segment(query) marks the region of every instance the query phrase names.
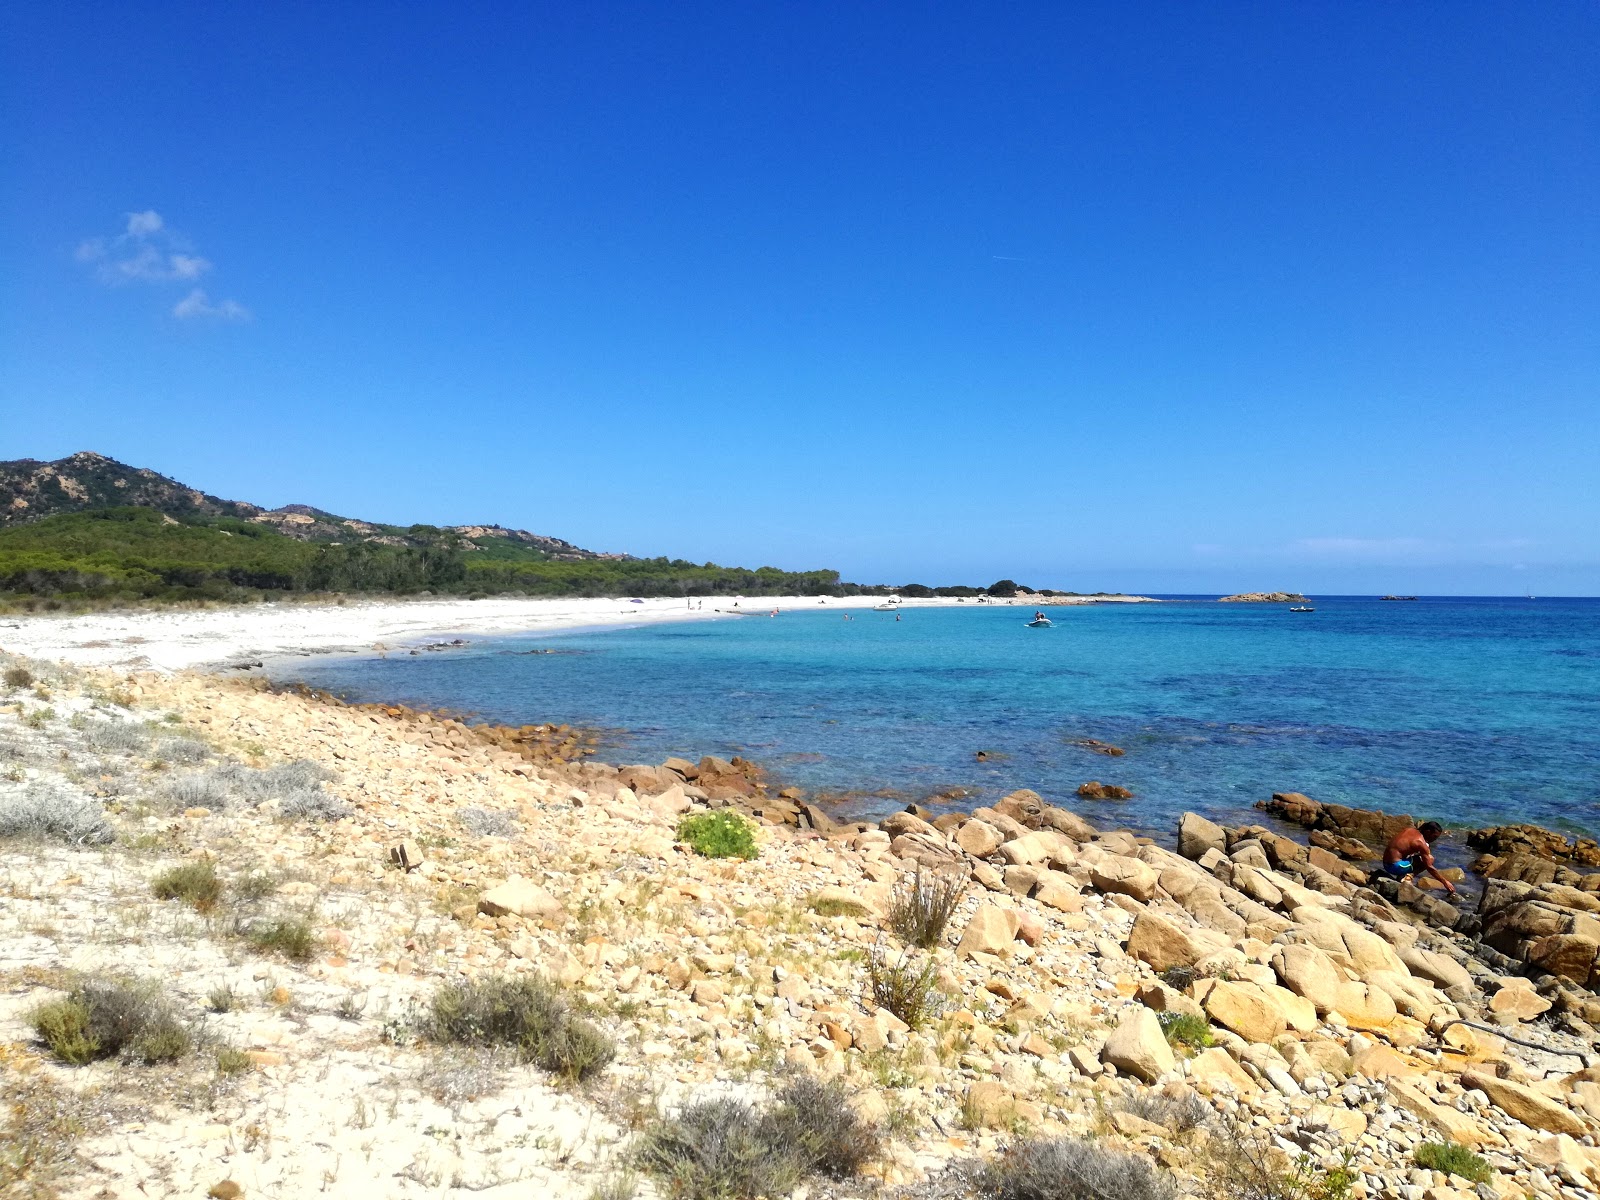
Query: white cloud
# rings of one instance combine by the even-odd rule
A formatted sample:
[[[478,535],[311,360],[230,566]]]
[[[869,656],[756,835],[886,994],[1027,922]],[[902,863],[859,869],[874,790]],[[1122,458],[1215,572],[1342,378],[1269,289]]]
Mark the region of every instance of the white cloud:
[[[248,321],[252,316],[245,307],[230,298],[213,303],[203,289],[195,288],[173,307],[172,315],[182,320],[203,319],[213,319],[227,321]]]
[[[142,283],[159,285],[197,282],[214,268],[185,237],[170,228],[158,211],[146,210],[125,214],[123,232],[112,237],[92,237],[81,241],[74,253],[76,261],[92,267],[97,278],[107,285]],[[213,303],[202,289],[194,288],[172,308],[173,315],[181,319],[210,318],[232,321],[249,320],[250,312],[236,301],[224,300]]]
[[[160,215],[151,209],[143,212],[127,214],[126,233],[129,237],[146,237],[163,229],[164,223]]]

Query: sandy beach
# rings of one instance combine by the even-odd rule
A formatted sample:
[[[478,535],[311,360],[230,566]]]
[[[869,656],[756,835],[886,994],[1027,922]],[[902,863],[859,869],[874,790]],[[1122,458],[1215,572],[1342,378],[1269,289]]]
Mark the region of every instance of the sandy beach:
[[[687,620],[736,619],[734,607],[754,613],[818,608],[867,609],[884,602],[882,596],[814,597],[705,597],[689,608],[683,598],[647,599],[637,603],[624,599],[490,599],[350,600],[340,603],[285,602],[223,608],[115,611],[66,616],[18,615],[0,618],[0,649],[26,656],[90,667],[170,672],[236,666],[273,657],[404,649],[444,637],[567,630]],[[1042,606],[1112,602],[1145,602],[1144,597],[1027,597],[987,603]],[[903,600],[904,608],[956,606],[964,603],[947,597]]]

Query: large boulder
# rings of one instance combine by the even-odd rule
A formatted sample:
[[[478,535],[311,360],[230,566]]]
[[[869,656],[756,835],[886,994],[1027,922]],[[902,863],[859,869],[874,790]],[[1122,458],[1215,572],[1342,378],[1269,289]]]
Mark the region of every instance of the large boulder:
[[[1215,1023],[1233,1031],[1250,1042],[1269,1043],[1287,1030],[1288,1023],[1286,1015],[1274,997],[1264,989],[1252,984],[1219,980],[1208,980],[1201,984],[1197,996],[1208,1017]]]
[[[1100,892],[1124,894],[1142,902],[1150,900],[1155,893],[1159,880],[1159,871],[1134,858],[1109,854],[1104,860],[1091,868],[1090,882]]]
[[[1587,1131],[1586,1123],[1566,1106],[1523,1085],[1483,1072],[1468,1071],[1461,1076],[1462,1087],[1483,1092],[1494,1105],[1510,1116],[1528,1126],[1554,1133],[1565,1133],[1576,1137],[1583,1136]]]
[[[1226,852],[1226,834],[1221,826],[1193,812],[1185,812],[1180,819],[1178,834],[1178,851],[1185,858],[1197,861],[1207,850],[1215,849],[1221,852]]]
[[[1340,996],[1340,987],[1344,980],[1342,974],[1329,956],[1315,947],[1301,944],[1288,944],[1279,948],[1273,956],[1272,966],[1285,987],[1292,992],[1312,1002],[1320,1015],[1336,1009]]]
[[[1204,942],[1194,935],[1200,931],[1186,929],[1175,922],[1146,909],[1136,917],[1125,946],[1127,954],[1146,963],[1159,974],[1173,967],[1191,967],[1217,946],[1209,940]]]
[[[964,852],[976,858],[986,858],[1001,846],[1005,839],[1001,831],[981,820],[971,819],[962,824],[956,832],[955,840]]]
[[[511,915],[533,919],[552,919],[562,914],[563,908],[559,901],[543,888],[521,876],[513,875],[502,883],[491,889],[480,898],[477,909],[484,914],[493,917]]]
[[[1128,1009],[1108,1039],[1102,1051],[1101,1060],[1119,1071],[1137,1077],[1148,1084],[1175,1067],[1175,1058],[1154,1011],[1140,1006]]]
[[[1020,927],[1020,921],[1015,911],[995,904],[983,904],[974,914],[969,922],[957,947],[958,957],[968,957],[976,953],[998,954],[1011,946]]]

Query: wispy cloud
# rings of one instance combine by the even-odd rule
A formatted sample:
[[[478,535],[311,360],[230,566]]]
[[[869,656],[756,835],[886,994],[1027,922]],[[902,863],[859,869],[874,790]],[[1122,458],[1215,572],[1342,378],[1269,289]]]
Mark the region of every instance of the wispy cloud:
[[[203,289],[195,288],[174,306],[172,314],[179,319],[215,319],[229,321],[249,320],[251,314],[245,307],[230,298],[213,303]]]
[[[1424,539],[1412,537],[1371,538],[1351,537],[1314,537],[1298,539],[1291,544],[1290,550],[1318,556],[1348,558],[1387,558],[1397,556],[1412,556],[1432,548]]]
[[[100,282],[113,286],[131,283],[164,284],[194,283],[210,272],[214,266],[184,236],[169,227],[162,216],[153,209],[125,214],[122,231],[114,236],[88,238],[80,243],[74,255],[78,262],[91,267]],[[201,288],[194,288],[171,309],[178,319],[206,318],[238,321],[250,319],[249,311],[233,299],[212,302]]]

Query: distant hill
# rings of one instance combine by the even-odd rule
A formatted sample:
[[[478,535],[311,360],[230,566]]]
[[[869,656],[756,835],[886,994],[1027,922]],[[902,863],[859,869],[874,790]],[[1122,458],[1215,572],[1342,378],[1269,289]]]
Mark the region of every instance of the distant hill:
[[[629,556],[585,550],[562,539],[494,525],[439,527],[420,525],[402,527],[344,517],[308,505],[292,504],[269,510],[247,502],[227,500],[201,492],[149,469],[133,467],[87,450],[49,463],[29,459],[0,461],[0,528],[36,522],[52,516],[118,507],[144,507],[176,520],[192,523],[206,518],[230,517],[262,525],[295,540],[336,545],[364,543],[412,548],[443,547],[467,552],[480,551],[500,560],[573,561],[625,559]]]
[[[148,469],[132,467],[100,454],[83,452],[55,461],[17,460],[0,463],[0,598],[25,608],[126,599],[210,599],[244,601],[285,593],[326,592],[438,593],[466,595],[610,596],[825,595],[870,591],[841,582],[836,571],[787,572],[766,566],[756,570],[590,551],[558,538],[495,525],[399,526],[350,518],[299,503],[272,509],[209,495]]]

